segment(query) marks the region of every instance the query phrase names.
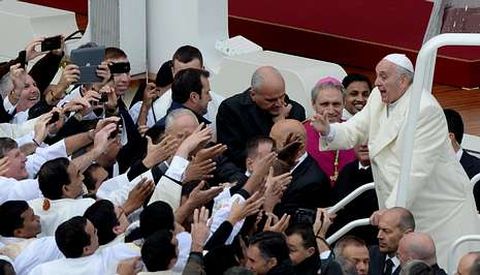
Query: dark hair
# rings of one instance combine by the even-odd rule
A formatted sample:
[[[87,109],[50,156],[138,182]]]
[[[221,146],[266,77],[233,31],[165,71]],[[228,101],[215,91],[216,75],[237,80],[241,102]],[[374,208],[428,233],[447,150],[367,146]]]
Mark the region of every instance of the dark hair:
[[[292,236],[290,235],[296,234],[300,235],[302,239],[302,245],[305,249],[306,248],[314,247],[317,254],[318,250],[318,249],[316,241],[315,233],[314,233],[311,225],[307,224],[295,224],[289,227],[288,227],[285,233],[288,236]]]
[[[97,230],[99,245],[103,245],[108,243],[115,239],[116,235],[113,231],[113,227],[119,225],[119,222],[115,212],[115,207],[111,201],[104,200],[97,201],[89,207],[88,207],[83,216],[89,220],[90,220]]]
[[[78,258],[82,256],[84,247],[91,244],[90,237],[86,231],[87,221],[86,217],[76,216],[66,221],[59,225],[55,232],[55,240],[59,250],[63,253],[66,258]]]
[[[172,84],[173,80],[172,67],[172,61],[170,60],[165,62],[164,62],[159,69],[157,73],[155,81],[155,85],[158,87],[165,87],[171,84]]]
[[[140,229],[142,237],[146,238],[151,235],[157,231],[164,229],[169,230],[174,230],[174,220],[175,222],[173,211],[170,205],[163,201],[157,201],[144,208],[140,215]]]
[[[334,252],[335,256],[343,256],[343,252],[345,248],[345,247],[350,246],[350,245],[360,247],[358,246],[363,246],[367,247],[365,241],[358,237],[351,235],[346,235],[339,239],[336,243],[334,248]]]
[[[286,242],[285,236],[282,233],[267,231],[265,232],[261,232],[253,236],[250,240],[250,245],[256,245],[260,252],[262,257],[266,260],[270,258],[276,258],[279,264],[284,261],[289,259],[289,249]]]
[[[177,49],[172,58],[172,62],[174,62],[174,60],[177,60],[182,63],[186,63],[190,62],[195,59],[199,60],[202,67],[203,67],[203,58],[201,53],[199,49],[195,47],[188,45],[184,45]]]
[[[264,143],[268,143],[272,145],[272,150],[273,148],[275,143],[273,139],[269,137],[263,136],[257,136],[247,141],[246,148],[246,156],[252,158],[256,156],[257,152],[259,146]]]
[[[70,165],[70,161],[66,158],[57,158],[46,162],[42,165],[38,173],[38,179],[39,187],[44,197],[52,200],[61,199],[63,195],[63,185],[70,185],[70,178],[68,172],[68,166]]]
[[[348,74],[347,77],[346,75],[342,81],[342,84],[345,89],[352,83],[355,82],[366,82],[369,88],[369,90],[372,90],[372,86],[371,82],[367,76],[360,74]]]
[[[462,143],[464,132],[464,124],[461,115],[456,111],[452,109],[444,109],[444,113],[447,121],[448,132],[453,133],[457,142],[460,144]]]
[[[12,201],[7,201],[0,205],[0,235],[4,237],[14,237],[14,231],[17,229],[23,228],[24,220],[21,216],[23,213],[29,209],[29,205],[26,201],[16,200],[10,200]]]
[[[0,140],[0,158],[2,158],[10,151],[19,147],[16,141],[10,138],[6,137],[1,137]]]
[[[125,52],[121,49],[116,47],[107,47],[105,50],[105,55],[104,59],[106,60],[108,59],[112,59],[127,58],[127,56]]]
[[[176,246],[172,244],[172,240],[173,236],[172,232],[168,230],[161,230],[154,233],[147,238],[142,246],[141,251],[142,260],[146,267],[149,272],[153,272],[167,270],[172,259],[177,258],[176,250]]]
[[[204,70],[191,68],[187,68],[178,72],[175,76],[171,89],[172,91],[172,100],[182,104],[188,101],[192,92],[196,93],[201,97],[203,85],[202,86],[201,77],[209,78],[209,72]]]
[[[15,275],[16,273],[11,262],[8,261],[3,259],[0,259],[0,275]]]

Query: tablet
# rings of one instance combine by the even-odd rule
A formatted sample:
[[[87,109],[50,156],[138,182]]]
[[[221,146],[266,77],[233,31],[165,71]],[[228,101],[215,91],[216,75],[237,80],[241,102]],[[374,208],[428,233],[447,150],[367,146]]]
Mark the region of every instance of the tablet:
[[[101,46],[103,47],[84,48],[72,50],[70,57],[71,61],[78,66],[80,71],[80,78],[77,84],[89,84],[97,82],[101,82],[104,80],[97,76],[96,72],[97,68],[101,63],[104,59],[105,55],[105,47]]]

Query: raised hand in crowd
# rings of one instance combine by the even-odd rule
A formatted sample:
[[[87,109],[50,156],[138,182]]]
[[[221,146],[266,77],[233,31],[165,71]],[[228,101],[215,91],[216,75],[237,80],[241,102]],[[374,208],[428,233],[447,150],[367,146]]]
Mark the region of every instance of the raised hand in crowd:
[[[38,37],[40,38],[35,38],[35,39],[28,43],[25,49],[26,53],[26,61],[28,61],[32,60],[37,57],[44,54],[36,49],[40,49],[41,44],[44,40],[46,38],[42,37]]]
[[[370,224],[374,226],[378,226],[379,221],[381,217],[386,211],[386,209],[381,209],[379,210],[378,210],[373,213],[372,214],[369,219],[370,219]]]
[[[284,104],[286,103],[282,104],[282,107],[279,114],[272,118],[274,123],[281,120],[286,119],[289,115],[292,108],[292,105],[290,104]]]
[[[333,222],[335,215],[333,215],[329,214],[327,210],[322,208],[318,208],[316,214],[315,221],[313,225],[313,230],[316,236],[318,237],[325,238],[326,232]]]
[[[48,135],[48,129],[49,123],[52,118],[54,112],[52,109],[52,111],[42,115],[38,118],[34,126],[34,135],[33,142],[38,145],[40,145],[45,139]]]
[[[10,66],[10,78],[13,84],[13,89],[8,95],[9,101],[10,101],[12,105],[16,105],[19,101],[22,92],[25,86],[26,80],[26,74],[25,69],[21,68],[21,64],[18,64],[20,63]],[[24,111],[27,109],[21,106],[17,106],[17,112]]]
[[[98,74],[96,75],[102,79],[102,82],[96,83],[94,83],[93,88],[94,90],[99,91],[100,91],[102,87],[103,87],[112,79],[112,75],[110,71],[109,64],[108,62],[104,61],[97,67],[96,74]]]
[[[191,235],[192,239],[191,252],[203,252],[203,248],[205,243],[208,238],[210,231],[209,225],[207,224],[209,216],[209,210],[202,206],[201,209],[195,209],[193,215],[193,222],[191,225]]]
[[[204,190],[203,189],[206,183],[205,181],[201,181],[192,191],[185,202],[179,207],[175,213],[175,219],[178,223],[182,224],[186,219],[190,215],[194,209],[199,208],[214,199],[217,195],[223,191],[223,187],[212,187],[208,189]]]
[[[212,129],[208,127],[203,128],[205,123],[201,123],[195,130],[192,134],[187,137],[180,145],[176,153],[177,156],[182,157],[189,160],[190,155],[195,154],[195,152],[204,147],[204,146],[212,137]]]
[[[246,191],[250,194],[252,194],[260,188],[264,186],[265,180],[273,164],[276,159],[276,152],[271,152],[259,160],[261,161],[256,162],[253,168],[252,174],[249,178],[245,184],[243,188]]]
[[[8,157],[7,156],[0,158],[0,176],[5,176],[9,169],[10,162]]]
[[[62,110],[64,114],[67,114],[73,112],[73,113],[77,113],[81,116],[80,119],[84,116],[90,111],[91,107],[91,105],[89,101],[84,97],[77,97],[64,104]]]
[[[263,207],[266,212],[272,212],[275,206],[280,202],[284,192],[292,180],[292,175],[288,172],[275,177],[273,174],[273,167],[271,167],[265,185],[266,186],[265,197],[265,201]]]
[[[158,144],[153,144],[151,138],[147,136],[147,153],[146,157],[142,160],[143,165],[149,169],[158,164],[168,159],[173,156],[179,146],[178,141],[176,138],[170,135],[166,135]]]
[[[209,159],[213,159],[219,156],[225,152],[227,148],[227,146],[222,144],[217,144],[215,145],[207,148],[203,148],[198,151],[195,155],[195,159],[199,161],[203,161]]]
[[[100,89],[99,92],[100,94],[104,93],[108,94],[107,95],[108,100],[107,101],[104,105],[106,109],[111,110],[113,111],[117,109],[117,106],[118,98],[115,92],[115,87],[114,89],[113,83],[109,82]]]
[[[148,82],[146,86],[143,93],[143,104],[146,104],[146,106],[151,107],[151,106],[153,102],[158,96],[158,92],[156,89],[155,83]]]
[[[207,180],[213,178],[213,174],[211,174],[215,171],[216,167],[216,162],[210,159],[205,159],[207,160],[200,161],[195,158],[188,164],[188,165],[185,171],[183,181],[185,183],[192,181],[199,180]]]
[[[155,185],[153,181],[149,179],[143,178],[129,193],[127,200],[123,206],[124,211],[127,216],[133,212],[141,207],[144,203],[147,197],[152,194],[155,188]]]
[[[270,231],[277,232],[281,233],[285,231],[289,225],[290,217],[290,215],[284,214],[279,220],[278,218],[275,214],[271,213],[266,213],[267,217],[267,218],[263,231]]]
[[[239,202],[238,200],[234,201],[231,208],[230,213],[227,220],[233,225],[249,216],[257,214],[260,210],[263,203],[265,199],[258,190],[249,198],[243,202]]]

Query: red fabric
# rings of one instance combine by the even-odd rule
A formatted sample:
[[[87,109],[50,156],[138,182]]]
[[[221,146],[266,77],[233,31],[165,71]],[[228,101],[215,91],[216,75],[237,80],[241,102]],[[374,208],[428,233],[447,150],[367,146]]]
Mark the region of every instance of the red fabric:
[[[318,165],[323,171],[329,179],[334,173],[334,163],[335,159],[336,151],[319,151],[320,136],[318,132],[316,132],[310,124],[309,120],[303,123],[307,133],[306,151],[314,158]],[[342,170],[345,165],[355,160],[356,156],[353,149],[347,150],[339,150],[339,156],[338,173]],[[335,182],[331,181],[331,185],[334,186]]]

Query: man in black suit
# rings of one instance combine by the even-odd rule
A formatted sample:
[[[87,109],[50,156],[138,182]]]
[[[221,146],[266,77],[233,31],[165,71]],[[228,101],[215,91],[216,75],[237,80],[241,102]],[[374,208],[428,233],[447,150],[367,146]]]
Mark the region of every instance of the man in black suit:
[[[233,96],[223,101],[219,107],[217,115],[217,141],[228,146],[227,155],[238,167],[245,168],[245,154],[244,150],[247,141],[256,136],[268,136],[271,128],[276,121],[286,118],[295,119],[301,121],[305,120],[305,110],[301,105],[294,101],[289,99],[285,91],[285,85],[283,77],[277,69],[269,66],[265,66],[257,69],[252,76],[251,87],[244,92]]]
[[[400,261],[396,254],[400,239],[406,234],[414,231],[415,227],[414,217],[410,211],[404,208],[398,207],[394,207],[381,212],[378,222],[378,236],[379,245],[370,247],[370,256],[369,275],[398,275],[400,271]]]
[[[300,208],[315,209],[319,207],[326,207],[330,205],[330,184],[328,179],[324,172],[320,169],[313,158],[309,156],[304,147],[306,136],[305,129],[300,121],[292,119],[285,119],[279,121],[273,125],[269,136],[274,140],[277,150],[280,150],[289,143],[288,138],[294,136],[302,145],[292,158],[296,161],[291,170],[292,181],[284,192],[280,202],[274,209],[274,213],[279,216],[285,213],[292,215]]]
[[[470,154],[461,148],[461,144],[463,139],[464,131],[464,126],[462,118],[460,114],[454,110],[450,109],[444,109],[444,113],[446,117],[449,134],[450,139],[454,150],[456,152],[457,158],[466,172],[469,178],[472,179],[476,174],[480,173],[480,159]]]
[[[359,145],[354,148],[357,158],[358,159],[346,165],[340,172],[335,185],[332,191],[335,204],[360,186],[373,182],[373,177],[370,162],[368,147],[367,145]],[[355,199],[337,213],[337,215],[329,229],[327,236],[331,235],[351,221],[358,219],[369,217],[378,209],[378,201],[374,188],[364,193]],[[354,229],[348,233],[364,240],[369,245],[374,245],[378,244],[377,235],[377,228],[372,226],[362,226]]]
[[[402,267],[407,263],[412,260],[422,260],[431,267],[435,275],[446,275],[446,271],[439,267],[437,263],[435,243],[429,234],[416,232],[410,232],[412,233],[405,234],[400,241],[398,246],[398,250],[397,254],[400,260],[400,263]]]
[[[461,148],[461,143],[463,139],[464,130],[464,126],[462,118],[460,114],[454,110],[450,109],[444,109],[444,113],[446,117],[449,134],[450,139],[457,158],[467,174],[470,179],[471,179],[476,175],[480,173],[480,159],[470,154]],[[480,185],[475,183],[474,187],[473,192],[478,212],[480,210]]]

